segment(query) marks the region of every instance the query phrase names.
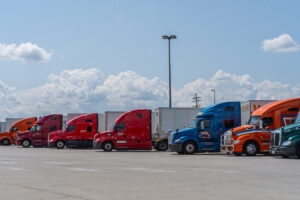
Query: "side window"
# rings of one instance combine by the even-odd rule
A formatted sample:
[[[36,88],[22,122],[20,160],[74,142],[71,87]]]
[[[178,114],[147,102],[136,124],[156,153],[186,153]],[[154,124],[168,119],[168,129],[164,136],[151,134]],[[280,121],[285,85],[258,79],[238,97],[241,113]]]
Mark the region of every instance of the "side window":
[[[135,114],[141,119],[144,118],[141,116],[143,115],[139,113]]]
[[[87,132],[92,132],[92,126],[88,126],[87,128]]]
[[[224,108],[224,111],[233,111],[234,109],[234,107],[232,106],[228,106]]]
[[[224,120],[224,127],[227,129],[234,128],[234,120]]]
[[[28,125],[32,124],[32,122],[26,122],[27,126]]]
[[[298,107],[295,107],[288,109],[288,111],[298,112],[299,111]]]
[[[201,130],[203,130],[209,128],[210,128],[210,120],[205,120],[201,121],[200,127],[201,125]]]
[[[84,121],[86,122],[92,122],[92,119],[88,119],[86,120]]]
[[[57,127],[55,126],[50,126],[50,132],[57,131]]]
[[[57,117],[51,117],[51,120],[57,120]]]
[[[70,125],[69,127],[68,125],[67,132],[70,132],[77,129],[76,128],[74,125]]]
[[[262,119],[263,127],[264,127],[268,126],[273,125],[273,118],[271,117],[265,117]]]
[[[115,130],[115,132],[120,131],[126,130],[125,129],[125,124],[117,124]]]
[[[13,126],[12,131],[18,131],[18,127],[14,127]]]

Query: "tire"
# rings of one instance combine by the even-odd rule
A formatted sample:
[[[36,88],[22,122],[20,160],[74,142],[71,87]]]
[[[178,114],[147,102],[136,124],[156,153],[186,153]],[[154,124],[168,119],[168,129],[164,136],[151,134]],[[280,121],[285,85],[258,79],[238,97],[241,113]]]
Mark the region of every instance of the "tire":
[[[102,149],[107,152],[111,152],[113,150],[114,146],[114,144],[112,142],[108,141],[109,142],[104,142],[102,146]]]
[[[10,145],[11,143],[9,139],[6,138],[2,140],[2,144],[6,146]]]
[[[183,153],[186,154],[194,154],[196,151],[197,147],[195,143],[191,141],[187,141],[189,142],[185,142],[183,145]]]
[[[248,141],[250,142],[246,142],[243,147],[243,151],[246,155],[247,156],[254,156],[259,152],[259,148],[256,142],[252,141]]]
[[[65,142],[61,140],[58,140],[55,145],[56,145],[57,149],[63,149],[65,146]]]
[[[300,144],[298,144],[296,148],[296,155],[299,160],[300,158]]]
[[[24,139],[21,144],[23,144],[21,145],[25,148],[29,148],[31,145],[31,144],[30,140],[26,139]]]
[[[281,155],[282,158],[289,158],[289,156],[287,155]]]
[[[168,145],[166,140],[161,140],[163,141],[159,141],[156,146],[158,148],[155,148],[159,151],[166,151],[168,149]]]

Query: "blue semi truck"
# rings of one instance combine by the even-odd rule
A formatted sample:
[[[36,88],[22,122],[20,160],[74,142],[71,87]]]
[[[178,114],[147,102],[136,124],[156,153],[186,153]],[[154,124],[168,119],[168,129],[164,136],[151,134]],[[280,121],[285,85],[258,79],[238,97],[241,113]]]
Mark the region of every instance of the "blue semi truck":
[[[171,133],[168,139],[169,143],[169,149],[180,154],[192,154],[198,152],[212,151],[216,152],[220,152],[220,139],[222,134],[228,130],[241,125],[241,109],[240,102],[224,102],[210,106],[202,110],[196,117],[192,122],[190,128],[179,130],[175,132]]]

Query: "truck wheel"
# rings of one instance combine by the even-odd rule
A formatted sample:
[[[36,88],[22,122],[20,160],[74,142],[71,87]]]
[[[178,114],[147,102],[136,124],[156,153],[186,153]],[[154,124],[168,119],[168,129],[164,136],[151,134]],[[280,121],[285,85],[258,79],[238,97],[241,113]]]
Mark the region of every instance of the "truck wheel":
[[[22,146],[25,148],[27,148],[31,146],[31,142],[27,139],[24,139],[22,142]]]
[[[56,142],[56,145],[57,149],[63,149],[65,147],[65,143],[61,140],[60,140]]]
[[[10,145],[10,140],[6,138],[2,140],[2,144],[6,146]]]
[[[193,142],[189,141],[185,143],[184,142],[183,149],[184,154],[194,154],[196,151],[196,144]]]
[[[256,155],[258,151],[258,147],[257,143],[253,141],[248,141],[250,142],[246,142],[243,147],[243,152],[248,156],[254,156]]]
[[[300,158],[300,144],[298,144],[296,148],[296,155],[299,160]]]
[[[112,142],[105,142],[104,144],[103,142],[102,148],[103,150],[109,152],[107,151],[112,151],[112,150],[114,146]]]
[[[168,147],[167,141],[163,140],[161,141],[159,141],[157,145],[157,150],[160,151],[165,151],[169,148]]]

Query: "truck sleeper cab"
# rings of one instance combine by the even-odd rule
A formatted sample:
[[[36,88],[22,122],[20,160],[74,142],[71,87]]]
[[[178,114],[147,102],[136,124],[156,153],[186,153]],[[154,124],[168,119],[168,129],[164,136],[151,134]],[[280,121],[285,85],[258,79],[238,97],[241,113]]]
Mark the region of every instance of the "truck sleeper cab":
[[[272,154],[282,156],[283,158],[287,158],[291,156],[297,156],[298,159],[300,159],[300,112],[298,112],[297,118],[295,122],[294,123],[271,132],[271,150]]]
[[[211,151],[218,152],[220,151],[220,137],[226,130],[231,129],[241,124],[240,111],[240,102],[224,102],[210,106],[201,111],[192,122],[190,128],[183,129],[172,133],[169,138],[169,146],[170,150],[176,152],[180,154],[191,154],[199,152]]]
[[[61,130],[62,129],[63,121],[63,116],[60,114],[53,114],[51,115],[45,116],[38,119],[33,126],[30,131],[19,132],[17,135],[16,140],[16,145],[21,146],[25,148],[27,148],[31,146],[47,146],[48,144],[48,135],[49,133],[54,131]]]
[[[257,110],[252,114],[250,119],[248,125],[238,127],[234,129],[230,130],[225,133],[223,138],[222,147],[225,151],[238,155],[246,154],[248,156],[254,156],[258,153],[269,153],[270,151],[271,130],[277,129],[285,125],[288,125],[294,122],[300,107],[300,98],[294,98],[292,99],[287,99],[273,102],[263,106]]]
[[[35,117],[32,117],[28,118],[22,119],[16,122],[10,127],[9,132],[4,132],[0,133],[0,142],[4,145],[6,145],[15,144],[16,136],[18,132],[27,131],[25,130],[30,130],[35,122],[36,122],[37,118]]]
[[[93,139],[95,134],[98,133],[98,116],[97,112],[92,114],[87,114],[79,116],[71,120],[67,123],[67,125],[64,130],[61,130],[49,133],[48,142],[48,146],[51,147],[55,147],[59,149],[63,149],[66,146],[71,148],[72,147],[93,147]]]
[[[151,125],[151,110],[145,109],[136,109],[138,110],[133,110],[125,113],[120,116],[115,122],[109,131],[102,132],[95,135],[94,140],[94,148],[101,149],[105,151],[111,151],[114,149],[121,150],[119,149],[142,150],[152,150]]]

